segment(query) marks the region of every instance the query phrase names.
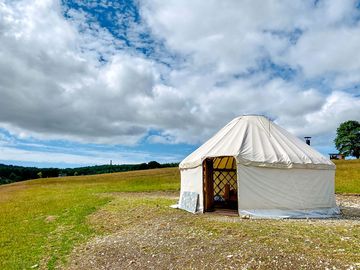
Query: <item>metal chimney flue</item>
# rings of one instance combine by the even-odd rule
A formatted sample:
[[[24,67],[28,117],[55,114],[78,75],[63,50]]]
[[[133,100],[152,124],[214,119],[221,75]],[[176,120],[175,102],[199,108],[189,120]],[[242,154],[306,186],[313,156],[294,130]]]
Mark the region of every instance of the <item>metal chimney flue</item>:
[[[306,144],[310,145],[310,141],[311,137],[304,137]]]

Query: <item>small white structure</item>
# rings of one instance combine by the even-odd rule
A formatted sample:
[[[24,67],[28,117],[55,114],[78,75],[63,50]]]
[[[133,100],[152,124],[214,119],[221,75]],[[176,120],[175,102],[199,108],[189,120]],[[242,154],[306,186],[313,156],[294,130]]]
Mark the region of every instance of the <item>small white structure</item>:
[[[329,217],[339,214],[339,210],[336,204],[334,192],[335,164],[299,139],[263,116],[253,115],[236,117],[211,138],[181,162],[179,166],[181,173],[181,187],[180,202],[184,193],[195,192],[199,195],[198,199],[197,212],[213,211],[217,207],[238,209],[239,214],[267,218],[293,218],[316,217]]]

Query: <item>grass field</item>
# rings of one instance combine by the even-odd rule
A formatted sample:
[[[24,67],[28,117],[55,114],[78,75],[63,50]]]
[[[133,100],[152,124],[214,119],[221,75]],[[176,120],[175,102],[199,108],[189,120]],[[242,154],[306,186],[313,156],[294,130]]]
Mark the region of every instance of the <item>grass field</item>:
[[[62,261],[71,250],[75,244],[84,241],[94,234],[94,230],[86,223],[86,217],[111,200],[111,196],[99,196],[99,194],[113,192],[131,192],[165,190],[177,190],[179,186],[179,174],[177,169],[168,169],[128,172],[105,175],[87,176],[35,180],[0,186],[0,269],[25,269],[38,264],[46,264],[48,268],[53,269],[55,265]]]
[[[139,248],[145,255],[163,251],[161,254],[171,254],[185,245],[195,248],[196,241],[218,241],[220,249],[223,238],[229,240],[228,251],[235,253],[236,248],[245,248],[239,244],[247,243],[247,248],[251,247],[257,251],[265,266],[273,266],[271,257],[279,253],[280,258],[295,258],[302,252],[309,263],[317,261],[318,256],[335,264],[344,265],[349,262],[360,262],[359,247],[360,229],[358,223],[348,225],[332,223],[326,225],[300,222],[268,221],[248,221],[236,222],[214,218],[206,215],[196,216],[171,209],[167,206],[176,201],[175,196],[179,187],[180,180],[178,168],[170,168],[103,175],[33,180],[9,185],[0,186],[0,269],[27,269],[32,268],[51,269],[66,265],[66,261],[71,258],[70,269],[82,268],[75,266],[84,261],[78,254],[83,254],[84,258],[90,255],[81,249],[89,240],[111,234],[122,235],[120,239],[130,239],[122,244],[137,255],[138,249],[134,250],[141,241],[147,241],[146,237],[151,234],[161,236],[169,241],[172,236],[164,234],[168,225],[179,226],[174,236],[175,245],[170,251],[168,242],[164,247],[160,244],[145,247],[145,251]],[[337,161],[336,193],[360,193],[360,161]],[[210,258],[218,250],[199,253],[205,260]],[[229,235],[237,236],[239,241],[232,244]],[[224,255],[224,261],[222,265],[226,265],[229,254],[219,254],[220,258]],[[69,256],[76,245],[80,251]],[[96,252],[97,246],[92,245],[87,249]],[[183,267],[188,268],[193,265],[188,260]],[[154,233],[158,227],[165,229]],[[188,241],[189,231],[193,237]],[[204,250],[209,243],[204,243]],[[90,269],[86,264],[83,269]],[[116,256],[122,253],[120,249]],[[166,191],[163,195],[160,191]],[[278,250],[276,254],[272,250]]]
[[[337,166],[336,175],[336,193],[353,193],[360,194],[360,160],[335,160],[336,168]]]

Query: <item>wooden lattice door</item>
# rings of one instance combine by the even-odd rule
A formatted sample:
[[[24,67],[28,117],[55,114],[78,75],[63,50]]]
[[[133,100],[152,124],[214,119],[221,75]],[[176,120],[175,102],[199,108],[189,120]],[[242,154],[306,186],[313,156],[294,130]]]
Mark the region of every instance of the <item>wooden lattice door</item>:
[[[214,193],[214,202],[215,206],[227,208],[237,208],[237,179],[236,170],[230,169],[213,169]]]
[[[214,209],[214,207],[228,208],[232,209],[237,209],[237,181],[236,162],[234,158],[226,156],[227,157],[218,157],[210,159],[206,159],[204,162],[204,211],[210,211]]]

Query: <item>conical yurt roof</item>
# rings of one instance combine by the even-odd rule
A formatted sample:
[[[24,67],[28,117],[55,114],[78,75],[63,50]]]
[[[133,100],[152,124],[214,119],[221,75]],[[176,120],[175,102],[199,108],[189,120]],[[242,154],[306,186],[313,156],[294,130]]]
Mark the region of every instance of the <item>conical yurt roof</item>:
[[[200,166],[206,158],[226,156],[232,156],[236,158],[237,163],[247,165],[263,167],[286,168],[334,169],[335,169],[335,164],[301,140],[284,129],[274,123],[264,116],[254,115],[247,115],[235,118],[196,150],[184,159],[180,164],[180,169],[194,168]]]

